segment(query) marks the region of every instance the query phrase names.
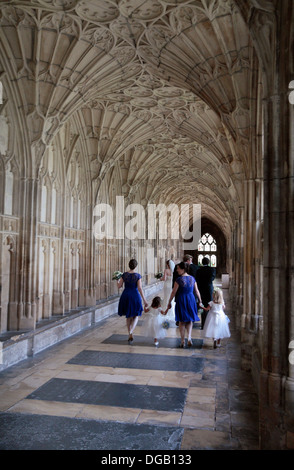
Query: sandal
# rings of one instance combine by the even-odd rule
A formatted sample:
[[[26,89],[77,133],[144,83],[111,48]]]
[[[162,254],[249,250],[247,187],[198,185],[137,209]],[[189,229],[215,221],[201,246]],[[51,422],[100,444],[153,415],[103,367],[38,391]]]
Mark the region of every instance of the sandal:
[[[189,340],[188,341],[187,346],[190,348],[192,345],[193,344],[191,339]]]

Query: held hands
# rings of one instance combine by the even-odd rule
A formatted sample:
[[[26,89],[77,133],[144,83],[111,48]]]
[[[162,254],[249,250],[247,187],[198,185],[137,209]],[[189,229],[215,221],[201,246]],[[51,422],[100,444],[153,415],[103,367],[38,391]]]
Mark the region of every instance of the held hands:
[[[209,309],[209,307],[204,307],[203,303],[200,301],[199,306],[200,308],[206,311],[210,310]]]

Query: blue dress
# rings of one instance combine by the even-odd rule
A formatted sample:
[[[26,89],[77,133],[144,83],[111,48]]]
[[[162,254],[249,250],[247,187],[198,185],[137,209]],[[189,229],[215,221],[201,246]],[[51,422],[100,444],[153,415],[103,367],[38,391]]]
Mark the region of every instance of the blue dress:
[[[123,291],[119,301],[118,310],[118,316],[125,316],[128,318],[137,316],[141,316],[143,310],[141,297],[137,287],[137,283],[141,276],[139,273],[131,273],[125,272],[122,277],[125,285],[124,291]]]
[[[175,313],[175,317],[176,321],[185,322],[195,322],[200,320],[197,314],[197,306],[194,294],[194,290],[195,278],[189,275],[187,276],[181,276],[177,278],[175,282],[179,285],[177,292],[176,300]]]

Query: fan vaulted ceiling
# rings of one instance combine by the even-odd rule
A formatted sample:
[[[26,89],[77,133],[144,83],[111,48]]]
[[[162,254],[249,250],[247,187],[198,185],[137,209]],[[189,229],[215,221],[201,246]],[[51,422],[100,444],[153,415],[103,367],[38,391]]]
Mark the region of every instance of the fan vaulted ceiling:
[[[19,108],[23,112],[28,130],[28,142],[37,148],[35,159],[40,162],[45,147],[51,144],[62,128],[67,125],[73,135],[77,134],[84,139],[84,156],[98,191],[106,176],[115,168],[119,168],[121,186],[118,191],[129,197],[139,192],[142,202],[201,203],[203,215],[217,221],[225,232],[232,226],[238,208],[242,203],[242,181],[249,176],[251,131],[255,129],[255,105],[256,58],[247,27],[238,8],[238,2],[227,0],[29,0],[1,2],[1,41],[5,54],[1,57],[2,70],[6,70]]]

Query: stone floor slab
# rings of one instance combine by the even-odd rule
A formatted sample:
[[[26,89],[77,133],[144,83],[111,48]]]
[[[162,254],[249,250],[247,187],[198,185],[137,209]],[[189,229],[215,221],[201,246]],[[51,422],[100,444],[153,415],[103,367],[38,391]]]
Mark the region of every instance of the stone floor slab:
[[[227,450],[235,448],[238,449],[237,443],[233,443],[229,433],[217,431],[202,429],[185,429],[185,430],[181,446],[181,450]]]
[[[204,363],[204,359],[200,357],[190,357],[170,356],[155,354],[118,353],[116,352],[102,351],[84,350],[68,361],[68,364],[79,364],[95,366],[105,366],[134,369],[146,369],[172,371],[188,371],[197,373],[203,370]]]
[[[180,338],[173,338],[167,337],[159,340],[159,348],[175,348],[179,347],[181,342]],[[101,343],[108,344],[116,344],[114,345],[123,344],[127,344],[128,339],[128,335],[114,334],[107,338]],[[148,338],[141,336],[136,335],[133,344],[137,346],[152,346],[153,344],[154,338]],[[196,349],[201,349],[203,346],[203,339],[193,339],[192,345],[189,349],[191,350]]]
[[[114,406],[156,410],[171,411],[179,412],[183,411],[187,393],[187,389],[182,388],[140,385],[117,383],[99,382],[93,381],[53,378],[41,387],[29,395],[26,399],[42,400],[72,403],[80,403],[97,405]]]
[[[141,449],[150,450],[179,450],[183,433],[183,428],[169,426],[156,426],[145,424],[140,424],[94,421],[96,420],[77,419],[62,417],[2,413],[0,417],[0,450],[117,450],[137,450]]]

